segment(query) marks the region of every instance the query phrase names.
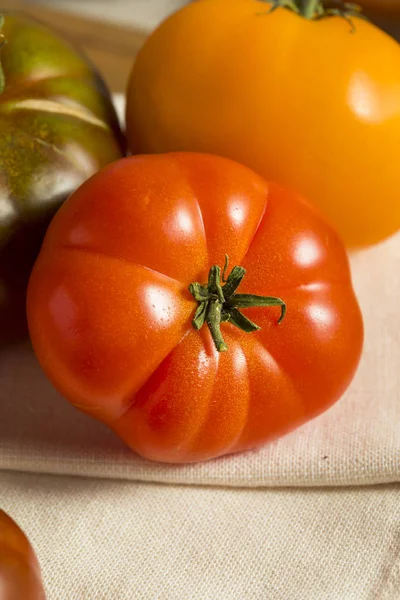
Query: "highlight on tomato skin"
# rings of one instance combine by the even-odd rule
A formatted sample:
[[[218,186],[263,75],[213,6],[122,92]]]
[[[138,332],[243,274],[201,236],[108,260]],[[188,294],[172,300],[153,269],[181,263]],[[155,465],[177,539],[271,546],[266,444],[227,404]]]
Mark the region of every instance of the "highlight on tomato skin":
[[[39,565],[35,554],[26,536],[15,522],[4,511],[0,509],[0,600],[45,600],[45,595],[42,582]]]
[[[32,343],[41,366],[60,393],[75,406],[111,427],[136,453],[155,461],[180,463],[201,461],[256,447],[282,436],[326,410],[342,396],[357,370],[363,343],[362,316],[353,290],[347,254],[338,235],[313,207],[289,190],[266,181],[251,170],[228,159],[204,154],[175,153],[124,158],[106,167],[75,192],[57,214],[48,231],[29,283],[27,310]]]

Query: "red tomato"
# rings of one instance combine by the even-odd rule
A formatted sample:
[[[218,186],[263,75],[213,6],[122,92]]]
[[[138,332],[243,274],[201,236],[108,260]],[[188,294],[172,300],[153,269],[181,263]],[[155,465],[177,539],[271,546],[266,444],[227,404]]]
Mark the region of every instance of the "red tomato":
[[[197,461],[247,449],[282,435],[325,410],[340,397],[352,379],[360,357],[363,335],[362,319],[352,287],[347,257],[338,236],[316,211],[290,191],[268,184],[249,169],[224,158],[179,152],[174,154],[125,158],[105,168],[74,193],[53,220],[31,278],[28,299],[28,315],[32,340],[39,362],[60,392],[80,409],[107,423],[132,449],[147,458],[168,462]],[[236,268],[227,283],[218,282],[226,254],[232,266],[241,265],[247,271],[235,296],[233,292],[244,272]],[[234,325],[255,330],[243,314],[261,328],[248,334]],[[188,286],[194,282],[207,283],[211,267],[212,286]],[[251,302],[246,294],[274,297]],[[214,343],[208,325],[211,321],[218,342]],[[284,300],[288,313],[279,325]],[[197,320],[198,332],[192,325],[195,313]],[[264,306],[242,308],[255,302]]]
[[[15,522],[4,512],[0,509],[0,600],[45,600],[45,596],[42,584],[39,566],[33,550],[24,534]]]

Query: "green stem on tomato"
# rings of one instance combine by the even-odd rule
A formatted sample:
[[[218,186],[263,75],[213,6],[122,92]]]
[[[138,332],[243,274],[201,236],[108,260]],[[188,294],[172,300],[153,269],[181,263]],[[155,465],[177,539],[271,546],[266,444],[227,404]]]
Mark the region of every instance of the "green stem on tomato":
[[[322,4],[321,0],[302,0],[301,3],[300,11],[303,17],[307,19],[312,19],[316,13],[317,12],[317,8],[319,8]]]
[[[293,12],[308,20],[318,20],[330,17],[339,17],[349,22],[351,26],[351,31],[355,32],[355,27],[351,17],[355,17],[368,20],[362,12],[362,8],[358,5],[344,0],[264,0],[271,4],[270,10],[266,13],[259,14],[269,14],[273,12],[278,8],[283,8]]]
[[[235,294],[246,272],[244,267],[235,266],[225,280],[225,276],[228,265],[228,257],[226,256],[225,264],[222,275],[222,281],[225,285],[221,285],[221,268],[217,265],[212,266],[209,273],[208,283],[204,285],[194,282],[189,285],[189,291],[198,304],[192,323],[193,327],[198,331],[206,322],[209,329],[217,351],[222,352],[228,350],[221,331],[221,323],[229,322],[248,334],[261,328],[254,323],[237,309],[242,308],[278,306],[282,309],[278,324],[282,321],[286,313],[286,303],[278,297],[260,296],[252,294]]]
[[[227,350],[228,348],[223,338],[220,326],[221,325],[222,311],[222,306],[223,306],[216,296],[210,300],[208,304],[208,308],[207,312],[206,321],[209,328],[215,345],[218,352],[222,352]]]

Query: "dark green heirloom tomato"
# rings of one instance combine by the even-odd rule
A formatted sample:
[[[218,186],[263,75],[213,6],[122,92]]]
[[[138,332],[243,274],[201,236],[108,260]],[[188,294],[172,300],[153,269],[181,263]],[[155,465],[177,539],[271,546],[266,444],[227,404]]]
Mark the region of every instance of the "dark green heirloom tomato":
[[[0,278],[0,344],[25,334],[25,293],[29,274],[49,222],[61,204],[80,184],[104,165],[120,157],[123,151],[123,140],[109,94],[103,81],[90,63],[69,43],[41,23],[17,13],[4,13],[0,18]]]

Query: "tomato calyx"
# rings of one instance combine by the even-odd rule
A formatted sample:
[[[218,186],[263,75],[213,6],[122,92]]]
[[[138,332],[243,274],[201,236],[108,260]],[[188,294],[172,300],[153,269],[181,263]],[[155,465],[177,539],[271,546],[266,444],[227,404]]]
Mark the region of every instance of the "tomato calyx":
[[[221,268],[217,265],[212,266],[209,272],[208,283],[203,285],[197,282],[189,284],[189,291],[199,304],[196,310],[192,323],[194,329],[200,330],[203,325],[207,323],[216,348],[218,352],[228,351],[228,347],[223,338],[220,325],[224,322],[228,322],[245,332],[249,333],[260,330],[259,326],[244,315],[238,308],[281,306],[281,315],[278,324],[282,321],[286,313],[286,303],[278,297],[261,296],[250,294],[235,294],[246,273],[246,269],[240,266],[234,267],[226,279],[225,275],[230,260],[225,254],[225,263],[222,273],[222,286],[221,282]]]
[[[309,20],[319,20],[323,18],[338,16],[343,18],[350,24],[352,33],[355,32],[355,27],[351,17],[357,17],[367,19],[362,12],[362,8],[357,4],[340,0],[269,0],[272,4],[268,14],[280,7],[288,9]]]

